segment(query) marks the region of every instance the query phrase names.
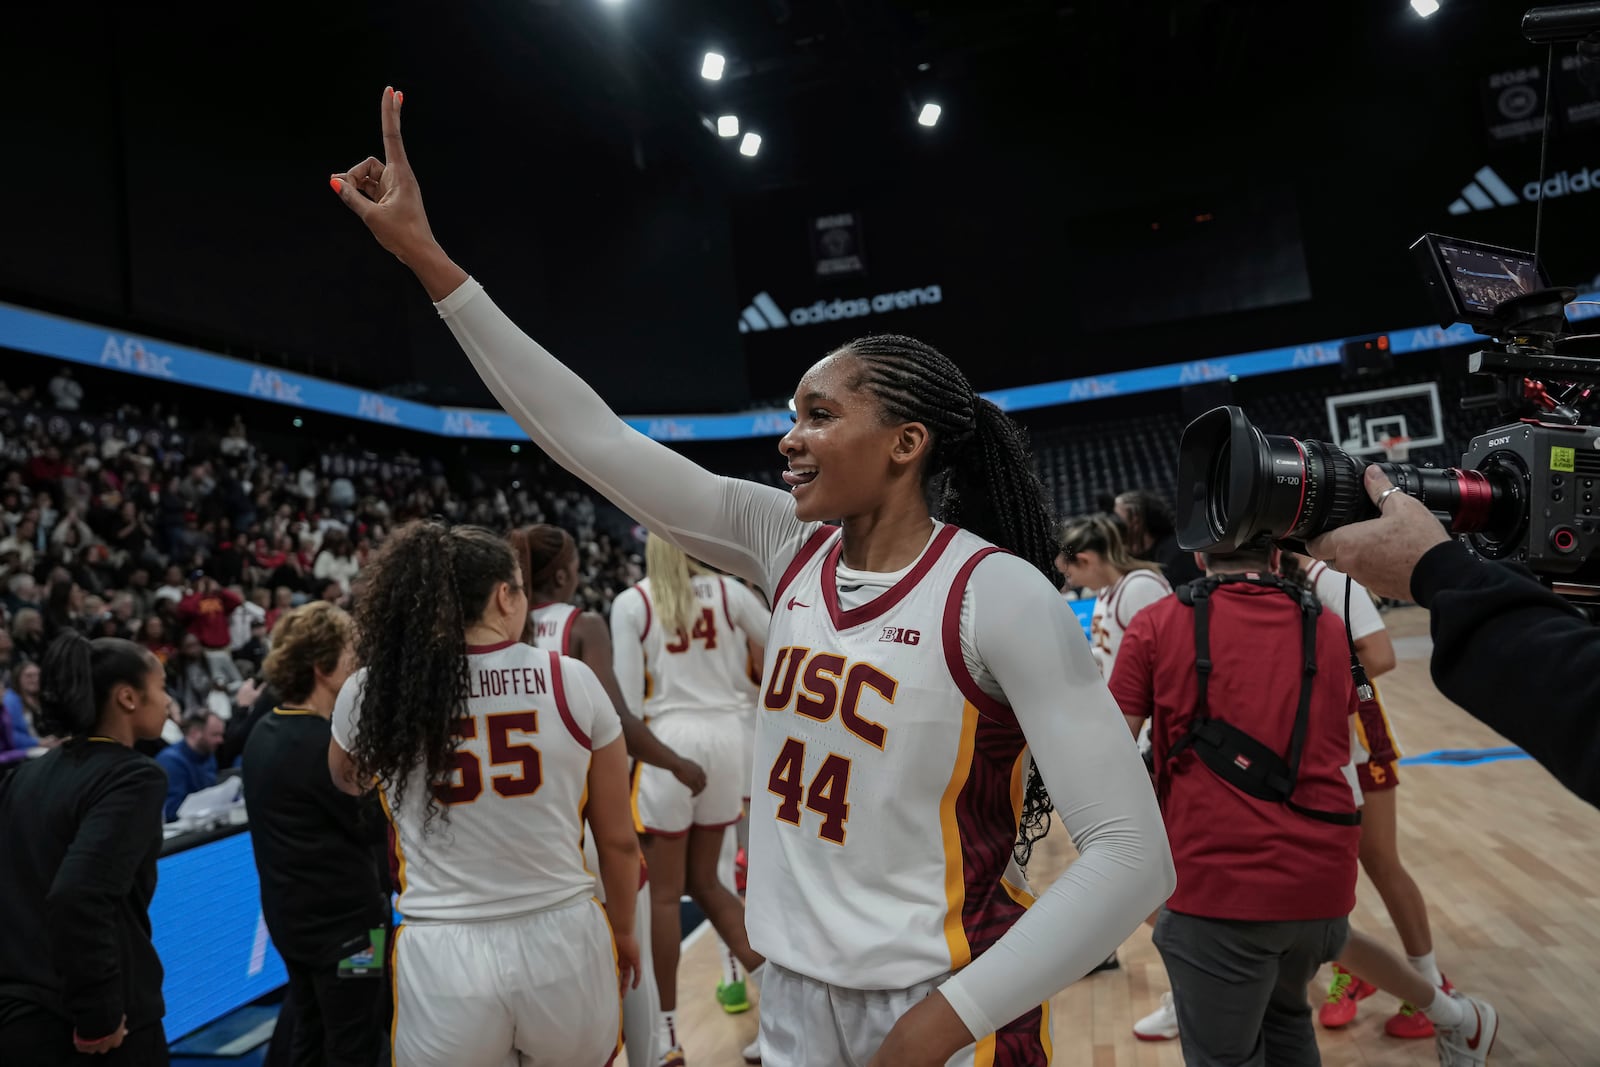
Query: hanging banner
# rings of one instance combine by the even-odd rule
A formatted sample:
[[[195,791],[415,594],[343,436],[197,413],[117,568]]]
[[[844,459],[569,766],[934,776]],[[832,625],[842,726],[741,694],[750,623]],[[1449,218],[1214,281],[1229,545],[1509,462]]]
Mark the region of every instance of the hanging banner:
[[[865,272],[864,250],[861,217],[858,212],[845,212],[813,217],[810,233],[815,275],[820,278],[858,275]]]

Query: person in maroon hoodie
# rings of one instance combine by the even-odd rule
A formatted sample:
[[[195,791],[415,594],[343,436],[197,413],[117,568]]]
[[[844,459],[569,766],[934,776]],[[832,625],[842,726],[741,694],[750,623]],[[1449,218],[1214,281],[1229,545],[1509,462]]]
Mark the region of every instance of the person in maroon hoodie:
[[[231,694],[243,681],[231,657],[230,615],[243,603],[238,595],[222,587],[216,579],[196,571],[197,584],[195,590],[183,598],[176,607],[177,617],[188,633],[193,634],[201,644],[209,669]]]

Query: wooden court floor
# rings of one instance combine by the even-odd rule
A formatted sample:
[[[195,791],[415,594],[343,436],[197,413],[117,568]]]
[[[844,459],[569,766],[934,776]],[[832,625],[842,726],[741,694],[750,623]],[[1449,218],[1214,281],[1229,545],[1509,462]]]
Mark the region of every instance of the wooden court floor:
[[[1530,759],[1461,766],[1425,765],[1403,767],[1400,808],[1401,855],[1428,900],[1437,957],[1446,975],[1461,989],[1489,998],[1500,1011],[1502,1029],[1490,1064],[1536,1067],[1597,1067],[1600,1063],[1600,813],[1573,797]],[[1131,1024],[1155,1006],[1167,980],[1146,928],[1141,927],[1121,949],[1122,969],[1083,979],[1053,998],[1055,1063],[1064,1067],[1175,1067],[1183,1062],[1177,1043],[1145,1044],[1132,1037]],[[1442,749],[1483,749],[1506,745],[1502,738],[1445,700],[1428,678],[1427,615],[1412,607],[1386,614],[1400,663],[1381,683],[1403,750],[1412,756]],[[685,951],[679,981],[679,1023],[689,1067],[733,1067],[743,1062],[739,1052],[756,1032],[756,1013],[727,1017],[712,999],[719,972],[714,938],[700,936]],[[1385,1036],[1382,1023],[1395,1008],[1395,999],[1381,993],[1363,1002],[1355,1023],[1340,1032],[1318,1030],[1324,1061],[1330,1067],[1394,1067],[1435,1064],[1433,1041],[1402,1042]],[[1035,886],[1047,886],[1074,855],[1060,825],[1040,846],[1031,874]],[[1375,891],[1362,876],[1354,922],[1399,950],[1398,940]],[[1530,695],[1525,713],[1539,714],[1537,698]],[[1326,970],[1312,991],[1316,997],[1326,988]]]

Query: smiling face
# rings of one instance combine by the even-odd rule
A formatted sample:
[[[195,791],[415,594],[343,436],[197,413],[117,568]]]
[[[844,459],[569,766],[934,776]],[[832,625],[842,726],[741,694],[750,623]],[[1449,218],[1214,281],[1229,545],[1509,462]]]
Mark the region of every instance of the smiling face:
[[[800,381],[794,396],[794,425],[778,444],[789,465],[783,476],[794,498],[797,518],[804,522],[847,518],[868,512],[881,505],[893,480],[918,476],[929,443],[926,428],[919,423],[898,424],[886,423],[879,400],[855,384],[861,370],[858,358],[840,351],[815,364]]]

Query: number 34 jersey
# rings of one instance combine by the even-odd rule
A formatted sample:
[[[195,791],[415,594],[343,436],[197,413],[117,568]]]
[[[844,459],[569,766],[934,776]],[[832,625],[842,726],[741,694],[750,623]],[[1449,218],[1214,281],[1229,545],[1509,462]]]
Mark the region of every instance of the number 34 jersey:
[[[398,908],[407,920],[459,921],[507,917],[551,907],[594,893],[595,877],[585,869],[580,844],[591,753],[620,737],[620,720],[591,669],[582,662],[519,643],[468,647],[466,715],[455,722],[459,746],[451,758],[449,776],[430,789],[439,808],[430,825],[423,827],[429,788],[421,767],[411,771],[399,808],[390,787],[381,792],[393,828],[401,886]],[[340,692],[331,723],[334,739],[349,752],[362,727],[365,668],[352,675]]]
[[[999,550],[972,534],[943,525],[917,563],[894,585],[858,607],[843,609],[836,583],[842,544],[837,530],[824,527],[802,548],[775,591],[762,697],[758,706],[746,923],[753,949],[786,968],[835,985],[864,989],[899,989],[957,970],[998,940],[1031,901],[1003,881],[1016,837],[1021,810],[1023,737],[1009,708],[984,693],[971,676],[961,651],[960,609],[968,580],[981,558]]]

